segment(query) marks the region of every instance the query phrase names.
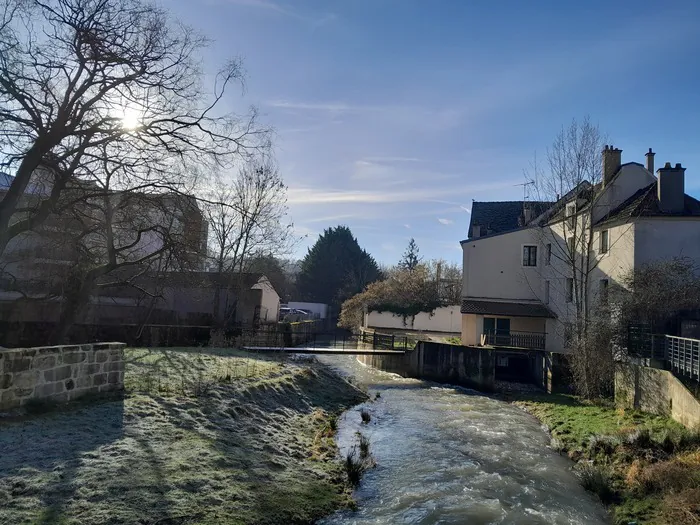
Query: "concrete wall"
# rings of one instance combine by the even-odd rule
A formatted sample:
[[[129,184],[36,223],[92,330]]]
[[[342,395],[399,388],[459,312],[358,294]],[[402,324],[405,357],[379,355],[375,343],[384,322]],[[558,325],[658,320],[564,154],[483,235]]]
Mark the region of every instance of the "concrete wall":
[[[689,428],[700,428],[700,403],[684,385],[670,371],[629,363],[618,363],[616,367],[615,380],[615,400],[617,404],[625,408],[636,409],[672,418]]]
[[[24,405],[31,400],[48,400],[56,402],[65,402],[87,394],[124,389],[124,343],[101,343],[88,345],[43,347],[6,350],[0,351],[0,411],[12,410]]]
[[[356,357],[359,361],[369,366],[388,372],[411,378],[424,379],[461,385],[486,391],[490,391],[494,389],[495,359],[495,353],[491,350],[427,342],[419,342],[415,349],[402,355],[363,355]]]
[[[365,319],[364,326],[368,328],[380,328],[450,333],[460,333],[461,329],[460,309],[459,305],[436,308],[433,312],[421,312],[413,317],[405,317],[388,312],[377,312],[375,311],[365,314]]]

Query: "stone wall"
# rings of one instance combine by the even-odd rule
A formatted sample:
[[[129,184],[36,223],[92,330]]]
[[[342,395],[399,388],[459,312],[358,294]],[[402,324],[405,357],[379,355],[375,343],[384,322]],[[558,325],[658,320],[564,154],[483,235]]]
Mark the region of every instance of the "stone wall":
[[[615,401],[620,406],[670,417],[689,428],[695,428],[700,427],[700,403],[686,387],[669,371],[653,367],[630,363],[617,363],[615,377]]]
[[[378,369],[406,377],[452,383],[490,392],[494,387],[495,361],[495,354],[493,350],[421,341],[417,344],[415,349],[407,352],[402,355],[361,355],[356,358],[361,362]]]
[[[0,350],[0,411],[12,410],[26,404],[29,400],[45,400],[59,403],[75,399],[83,395],[123,389],[124,379],[124,343],[101,343],[82,345],[44,347]]]

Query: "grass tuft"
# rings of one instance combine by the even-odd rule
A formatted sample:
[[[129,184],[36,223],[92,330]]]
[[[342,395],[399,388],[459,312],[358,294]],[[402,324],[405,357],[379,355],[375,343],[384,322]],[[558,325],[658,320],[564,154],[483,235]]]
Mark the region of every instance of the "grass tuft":
[[[608,469],[588,463],[583,463],[578,469],[578,473],[582,486],[587,490],[597,495],[604,504],[609,504],[616,499],[616,492],[614,488],[614,482],[613,477]]]

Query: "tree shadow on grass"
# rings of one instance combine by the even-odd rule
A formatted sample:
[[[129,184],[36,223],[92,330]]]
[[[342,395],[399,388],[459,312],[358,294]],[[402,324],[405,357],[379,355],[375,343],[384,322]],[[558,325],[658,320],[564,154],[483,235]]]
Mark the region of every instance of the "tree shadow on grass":
[[[85,456],[123,437],[123,400],[106,401],[95,401],[91,404],[78,403],[47,414],[18,421],[0,423],[0,499],[4,497],[7,501],[0,501],[0,521],[6,518],[8,523],[19,523],[27,521],[26,509],[36,505],[36,501],[41,501],[41,509],[31,509],[39,514],[35,522],[39,524],[59,524],[65,521],[64,512],[67,505],[74,497],[78,488],[78,474]]]

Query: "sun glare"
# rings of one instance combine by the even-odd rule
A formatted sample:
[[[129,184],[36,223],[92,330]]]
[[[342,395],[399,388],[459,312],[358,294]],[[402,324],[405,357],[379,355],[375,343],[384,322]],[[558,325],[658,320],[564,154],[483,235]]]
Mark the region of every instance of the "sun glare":
[[[128,130],[133,130],[137,128],[141,125],[140,116],[138,112],[132,109],[125,109],[122,118],[122,127]]]

